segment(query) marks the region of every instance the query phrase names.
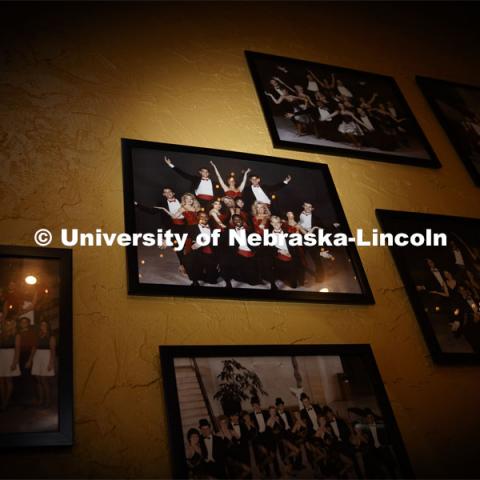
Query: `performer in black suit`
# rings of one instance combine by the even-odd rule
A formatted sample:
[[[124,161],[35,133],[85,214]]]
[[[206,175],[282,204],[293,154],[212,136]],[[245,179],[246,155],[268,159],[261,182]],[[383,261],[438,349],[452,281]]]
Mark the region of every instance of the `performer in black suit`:
[[[230,423],[229,424],[229,428],[232,434],[232,454],[240,463],[244,474],[249,472],[251,470],[249,446],[249,433],[247,427],[240,419],[240,414],[235,412],[229,416]]]
[[[257,175],[249,175],[249,182],[244,188],[242,196],[245,202],[245,210],[249,212],[254,202],[257,201],[265,204],[269,206],[271,211],[278,213],[275,208],[276,204],[273,197],[274,194],[288,185],[292,178],[289,174],[283,181],[273,185],[265,185],[261,183],[261,177]]]
[[[183,178],[190,182],[190,191],[194,193],[196,197],[205,211],[208,211],[211,203],[214,199],[214,186],[211,178],[209,169],[205,167],[200,168],[197,175],[192,175],[182,170],[174,165],[171,159],[165,156],[165,163]]]
[[[275,402],[279,422],[282,428],[281,433],[281,438],[279,444],[279,450],[282,461],[287,469],[288,474],[294,468],[298,470],[302,467],[302,462],[301,451],[294,443],[295,438],[291,431],[295,423],[292,416],[289,411],[286,410],[284,402],[282,398],[278,397]]]
[[[308,233],[313,232],[317,229],[321,229],[326,232],[333,229],[328,229],[324,223],[316,213],[312,204],[308,202],[304,202],[302,206],[302,211],[299,216],[298,224],[302,233]],[[314,275],[316,281],[321,283],[324,279],[325,269],[324,264],[325,262],[334,260],[334,257],[326,250],[318,246],[305,246],[304,249],[306,256],[310,256],[313,262],[315,270]]]
[[[366,466],[368,477],[379,478],[384,478],[385,475],[388,478],[396,478],[397,474],[395,467],[396,463],[389,446],[390,444],[384,423],[377,423],[377,419],[375,415],[370,409],[365,409],[366,419],[366,425],[363,432],[368,440],[368,452],[366,460]]]
[[[251,232],[249,226],[245,225],[240,215],[234,213],[232,220],[233,225],[230,229],[235,230],[239,236],[239,242],[234,245],[229,245],[223,259],[220,260],[221,275],[227,283],[227,287],[231,287],[231,279],[251,285],[255,285],[261,283],[255,249],[249,246],[246,239]],[[246,236],[244,242],[242,235]]]
[[[188,239],[183,252],[183,263],[189,277],[192,282],[192,286],[198,286],[200,280],[213,284],[217,283],[218,275],[216,257],[213,245],[201,246],[195,241],[199,234],[210,235],[211,230],[208,224],[208,215],[204,212],[198,213],[198,225],[191,225],[183,227],[188,234]]]
[[[199,422],[199,426],[202,436],[200,444],[207,472],[211,477],[218,478],[226,478],[225,463],[225,452],[223,439],[213,434],[210,422],[206,419],[201,419]]]
[[[319,429],[320,423],[320,417],[324,416],[322,409],[318,404],[312,404],[309,397],[306,393],[301,393],[300,399],[303,405],[303,409],[301,411],[301,416],[307,426],[309,436],[312,437],[316,434],[314,433]]]
[[[263,476],[270,476],[270,467],[273,463],[274,467],[277,461],[272,450],[272,441],[271,432],[267,425],[269,415],[267,411],[261,409],[259,397],[251,397],[252,412],[251,415],[252,421],[255,426],[257,431],[257,435],[254,442],[254,448],[256,463]],[[278,469],[278,464],[276,466]]]
[[[175,191],[168,187],[164,187],[162,194],[162,199],[157,202],[157,205],[151,206],[147,206],[136,201],[133,203],[139,210],[149,214],[158,214],[160,217],[161,228],[165,229],[167,228],[171,228],[175,225],[182,225],[184,222],[184,218],[182,214],[177,218],[171,218],[181,207],[181,203],[176,197]],[[168,215],[163,209],[168,210],[172,215]]]
[[[426,267],[424,275],[423,282],[416,285],[416,289],[423,298],[426,308],[433,312],[438,311],[443,311],[444,307],[448,307],[448,301],[445,296],[448,296],[448,288],[444,277],[441,270],[436,265],[432,259],[426,257],[425,261]]]

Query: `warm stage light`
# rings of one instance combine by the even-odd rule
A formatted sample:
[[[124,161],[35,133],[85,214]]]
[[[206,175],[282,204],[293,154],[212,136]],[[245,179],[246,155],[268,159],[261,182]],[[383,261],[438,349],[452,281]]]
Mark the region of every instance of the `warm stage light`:
[[[27,283],[29,285],[35,285],[37,283],[37,279],[36,277],[32,275],[27,275],[29,276],[25,277],[25,283]]]
[[[326,293],[330,292],[329,291],[329,289],[327,288],[323,288],[319,290],[319,292]]]
[[[48,294],[50,292],[48,291],[50,290],[46,289],[44,290],[45,294]]]

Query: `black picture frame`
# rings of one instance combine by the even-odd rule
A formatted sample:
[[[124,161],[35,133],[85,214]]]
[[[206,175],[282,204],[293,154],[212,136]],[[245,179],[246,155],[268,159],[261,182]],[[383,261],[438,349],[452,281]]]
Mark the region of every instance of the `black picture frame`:
[[[47,432],[21,432],[0,434],[0,449],[39,447],[69,447],[73,445],[74,435],[73,408],[73,341],[72,308],[72,251],[68,249],[37,247],[13,246],[0,245],[0,260],[4,258],[44,260],[54,260],[58,262],[58,269],[60,282],[59,291],[59,328],[61,332],[61,338],[57,345],[59,368],[57,373],[58,381],[58,430]]]
[[[414,478],[413,471],[382,380],[370,345],[364,344],[329,344],[325,345],[233,345],[211,346],[159,346],[164,395],[170,443],[170,456],[172,464],[172,474],[174,478],[188,478],[188,471],[186,465],[185,447],[174,362],[178,358],[193,358],[210,357],[227,359],[245,357],[288,357],[315,356],[339,356],[343,358],[349,357],[361,359],[363,369],[367,374],[384,422],[388,429],[388,436],[394,449],[401,472],[401,478]]]
[[[321,63],[250,51],[244,51],[257,94],[274,148],[278,148],[347,157],[356,157],[362,159],[424,167],[433,168],[440,168],[441,164],[422,130],[396,82],[393,77],[336,66],[321,64]],[[347,78],[351,76],[358,79],[359,84],[367,80],[381,82],[385,91],[388,89],[395,104],[395,108],[400,109],[404,118],[408,121],[410,133],[410,139],[414,139],[425,154],[426,158],[404,154],[396,154],[386,148],[382,149],[369,146],[362,148],[355,146],[349,147],[341,146],[341,142],[337,140],[326,143],[337,143],[339,146],[314,144],[306,141],[281,139],[275,121],[271,106],[265,94],[267,80],[262,78],[257,63],[264,61],[274,61],[279,64],[300,68],[304,71],[317,68],[325,69]],[[309,135],[314,139],[314,135]]]
[[[127,263],[128,291],[129,295],[168,296],[174,295],[196,297],[272,300],[284,300],[327,303],[364,304],[375,304],[374,298],[356,248],[350,244],[346,249],[350,256],[355,280],[358,284],[361,293],[280,291],[260,290],[241,288],[226,289],[201,286],[191,286],[145,283],[139,282],[139,261],[137,247],[131,246],[126,247]],[[351,233],[332,178],[328,166],[324,164],[305,162],[289,159],[221,150],[129,139],[122,139],[122,150],[124,193],[125,232],[132,234],[136,232],[136,216],[134,202],[138,193],[134,191],[133,152],[137,149],[150,150],[159,153],[158,161],[163,162],[163,152],[186,155],[200,155],[205,156],[205,161],[209,158],[221,158],[260,162],[273,166],[277,165],[310,170],[321,174],[327,187],[329,200],[344,231],[351,237]]]
[[[448,351],[450,347],[441,346],[446,343],[441,339],[438,328],[435,330],[433,322],[429,315],[437,315],[433,310],[427,306],[427,302],[417,290],[415,278],[408,266],[408,257],[415,250],[423,247],[408,247],[390,246],[390,250],[418,322],[422,333],[429,350],[433,361],[439,364],[480,364],[480,353],[456,351]],[[410,229],[421,232],[430,227],[433,232],[442,232],[447,234],[447,238],[459,243],[456,232],[463,231],[480,232],[480,219],[454,216],[376,209],[376,215],[383,232],[397,233],[402,231],[402,227],[408,224]],[[440,271],[451,270],[444,261],[438,261],[445,258],[445,247],[425,247],[418,255],[423,259],[431,257]],[[441,306],[438,315],[445,313],[445,308]],[[438,325],[441,320],[436,320]]]
[[[468,141],[465,135],[462,139],[461,132],[463,134],[462,121],[467,120],[466,111],[456,110],[460,118],[456,120],[450,118],[440,106],[439,101],[442,97],[451,101],[456,102],[466,103],[466,101],[460,97],[460,93],[468,94],[475,93],[480,97],[480,87],[444,80],[421,76],[416,76],[416,80],[419,87],[449,139],[476,186],[480,186],[480,147],[478,148],[479,156],[477,160],[479,167],[475,166],[474,161],[467,145]],[[477,115],[480,115],[480,104],[477,108]],[[459,108],[467,109],[466,105],[459,105]]]

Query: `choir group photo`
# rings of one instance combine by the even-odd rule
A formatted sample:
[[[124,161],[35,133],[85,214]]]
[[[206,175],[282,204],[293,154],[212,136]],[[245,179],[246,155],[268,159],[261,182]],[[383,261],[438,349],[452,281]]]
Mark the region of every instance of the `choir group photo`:
[[[387,162],[389,157],[401,157],[419,162],[432,159],[431,150],[393,79],[372,74],[304,61],[251,52],[246,52],[267,122],[276,146],[284,148],[294,147],[312,150],[316,147],[341,150],[347,155],[351,152],[384,154],[380,160]]]
[[[1,257],[0,262],[0,433],[46,432],[58,430],[57,383],[57,346],[59,330],[59,276],[58,265],[55,261],[44,260]]]
[[[185,471],[191,479],[242,478],[320,478],[401,478],[401,472],[391,433],[391,427],[382,413],[372,387],[368,369],[359,357],[327,355],[323,356],[207,357],[174,358],[174,370],[185,453]]]
[[[268,163],[249,159],[189,153],[185,152],[135,148],[133,152],[133,200],[128,207],[134,209],[135,231],[143,233],[168,230],[188,235],[185,245],[178,251],[171,247],[156,247],[139,246],[137,252],[139,284],[173,285],[227,289],[249,289],[275,291],[360,294],[362,290],[356,265],[349,247],[291,246],[282,240],[292,234],[303,235],[321,230],[328,232],[347,232],[348,228],[336,194],[330,185],[324,169],[272,162]],[[237,241],[229,241],[231,230],[245,233],[245,239],[252,233],[271,232],[273,240],[270,246],[254,246],[240,240],[242,236],[236,236]],[[199,234],[210,236],[214,230],[220,233],[218,244],[200,245],[196,240]]]

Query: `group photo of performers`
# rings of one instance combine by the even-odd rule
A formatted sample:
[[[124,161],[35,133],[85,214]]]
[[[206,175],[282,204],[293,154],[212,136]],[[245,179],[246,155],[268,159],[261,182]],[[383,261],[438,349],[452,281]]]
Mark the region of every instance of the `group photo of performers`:
[[[15,259],[0,259],[0,433],[13,433],[27,431],[54,431],[58,429],[57,384],[58,294],[54,279],[55,273],[39,261],[31,261]],[[26,274],[33,270],[36,274]]]
[[[273,120],[278,136],[281,141],[370,152],[379,152],[422,159],[426,159],[430,157],[419,134],[414,118],[391,84],[382,77],[308,62],[280,60],[275,57],[263,57],[254,59],[255,68],[260,79],[257,89]]]
[[[346,225],[340,224],[336,205],[327,187],[323,172],[319,170],[238,159],[165,152],[164,155],[137,157],[134,163],[135,203],[136,232],[154,232],[161,229],[189,235],[185,245],[177,252],[172,248],[138,247],[139,282],[147,283],[204,286],[223,288],[247,288],[277,290],[293,290],[359,293],[360,288],[347,248],[290,246],[283,239],[285,234],[306,234],[320,229],[332,233],[344,231]],[[277,235],[272,246],[254,246],[239,241],[232,245],[229,239],[231,229],[244,234],[269,232]],[[201,232],[208,237],[214,231],[220,232],[218,245],[201,246],[195,240]]]
[[[412,276],[417,293],[420,297],[441,348],[446,352],[480,353],[480,236],[474,231],[467,232],[448,232],[448,246],[434,249],[408,247],[407,264]]]
[[[278,385],[275,389],[268,373],[253,370],[253,375],[257,375],[259,388],[254,394],[246,386],[240,403],[227,404],[224,396],[220,413],[213,392],[222,387],[222,382],[211,384],[206,368],[196,363],[203,389],[206,393],[204,411],[193,405],[200,405],[200,397],[193,397],[194,385],[189,382],[189,391],[182,387],[187,381],[186,371],[176,373],[178,385],[185,444],[185,456],[189,478],[200,479],[234,478],[238,479],[269,478],[332,478],[368,479],[375,478],[400,478],[398,462],[388,428],[373,397],[364,394],[369,385],[365,378],[348,378],[363,396],[352,393],[328,393],[316,398],[313,390],[318,392],[320,379],[314,380],[310,391],[305,379],[307,370],[312,375],[316,359],[306,360],[311,362],[312,366],[298,365],[296,357],[279,362],[275,375]],[[283,366],[290,367],[290,362],[294,362],[295,370],[294,377]],[[326,403],[326,396],[332,397],[332,403]],[[233,382],[229,391],[236,391]],[[256,365],[262,360],[257,359],[252,363]],[[296,383],[289,382],[289,375]],[[326,363],[324,371],[329,369]]]

